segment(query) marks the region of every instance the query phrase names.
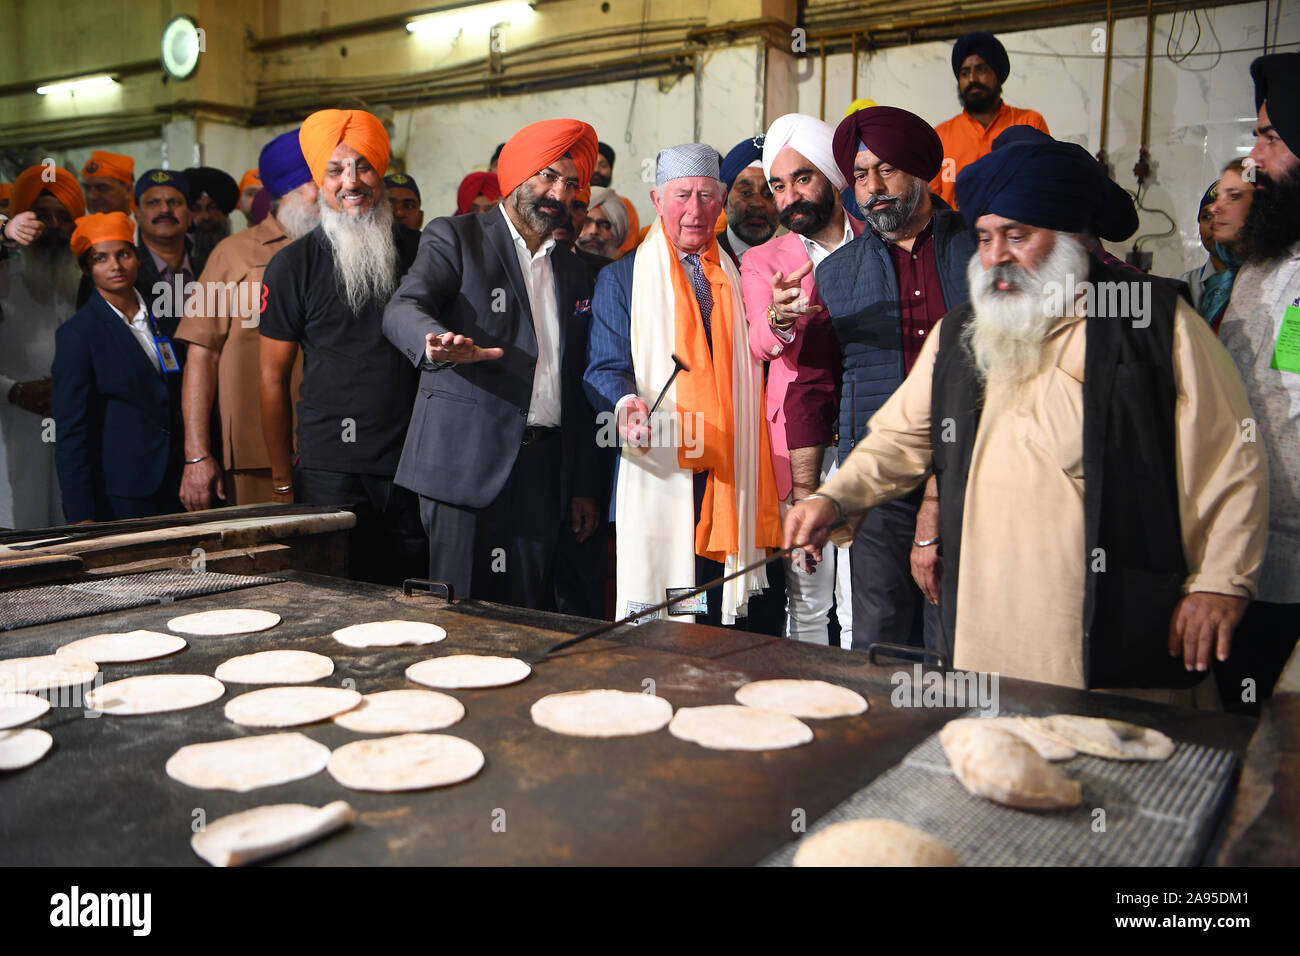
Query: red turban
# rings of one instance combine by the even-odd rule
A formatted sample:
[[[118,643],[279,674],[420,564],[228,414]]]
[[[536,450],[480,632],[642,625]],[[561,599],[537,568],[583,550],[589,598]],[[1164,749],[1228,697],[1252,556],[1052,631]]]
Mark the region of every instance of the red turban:
[[[134,240],[135,226],[125,213],[118,211],[107,213],[99,213],[82,216],[76,219],[76,227],[69,244],[75,256],[79,257],[94,245],[107,241],[118,240],[133,244]]]
[[[581,186],[587,185],[596,162],[598,142],[594,128],[586,123],[571,119],[554,119],[533,123],[518,131],[504,146],[498,160],[497,174],[502,195],[508,195],[521,184],[568,152],[577,166],[577,177]]]
[[[92,152],[89,158],[83,166],[82,178],[110,178],[124,183],[129,187],[133,187],[135,181],[133,157],[121,154],[97,150]]]
[[[261,186],[262,184],[258,168],[252,168],[245,171],[238,184],[238,192],[241,197],[246,189],[251,185],[256,185]]]
[[[844,118],[835,131],[832,148],[836,163],[848,183],[853,184],[853,163],[863,145],[882,160],[910,175],[928,182],[938,175],[942,166],[943,145],[936,131],[919,116],[897,107],[876,106],[858,110]]]
[[[345,110],[327,109],[311,114],[303,123],[299,131],[299,141],[304,157],[318,187],[323,183],[326,167],[334,151],[340,143],[345,143],[364,157],[382,179],[386,171],[390,157],[390,145],[388,135],[381,122],[370,113],[360,110]]]
[[[472,172],[465,177],[460,184],[457,191],[457,215],[462,215],[470,212],[474,200],[480,195],[487,197],[490,201],[495,202],[501,198],[497,174],[489,172]]]
[[[22,172],[14,183],[11,199],[10,215],[14,216],[30,210],[42,191],[48,191],[60,202],[74,219],[85,214],[84,195],[75,176],[67,170],[60,167],[39,165],[30,167]]]

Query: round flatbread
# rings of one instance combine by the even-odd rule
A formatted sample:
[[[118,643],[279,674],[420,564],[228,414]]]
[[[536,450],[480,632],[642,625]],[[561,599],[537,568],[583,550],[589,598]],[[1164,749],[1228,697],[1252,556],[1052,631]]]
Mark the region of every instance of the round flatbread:
[[[730,750],[765,750],[791,748],[811,742],[814,736],[810,728],[793,715],[738,705],[701,706],[680,708],[667,728],[672,735],[711,749]]]
[[[21,693],[82,685],[93,679],[99,670],[98,665],[92,661],[72,653],[59,653],[51,655],[0,660],[0,693]]]
[[[854,820],[837,823],[807,837],[800,844],[793,861],[795,867],[893,867],[897,866],[944,867],[959,866],[959,861],[953,850],[941,841],[919,830],[897,821],[879,818]]]
[[[1084,753],[1108,759],[1128,761],[1161,761],[1172,755],[1175,745],[1168,736],[1156,730],[1118,720],[1070,715],[1054,715],[1031,720],[1035,729],[1063,744]]]
[[[819,680],[776,679],[751,682],[736,690],[735,699],[740,705],[789,714],[796,717],[822,719],[858,715],[869,709],[867,700],[850,689]]]
[[[443,628],[426,622],[402,620],[390,620],[357,624],[334,631],[332,636],[341,643],[355,648],[408,645],[426,645],[444,640],[448,634]]]
[[[660,730],[673,719],[673,707],[667,700],[653,695],[615,690],[601,689],[552,694],[541,698],[532,705],[530,712],[535,724],[557,733],[587,737],[612,737],[645,734]]]
[[[220,681],[205,675],[181,674],[155,674],[135,676],[107,683],[88,692],[85,698],[86,708],[112,715],[141,715],[193,708],[213,701],[224,695],[225,687]]]
[[[0,697],[0,730],[9,729],[38,718],[50,709],[50,702],[45,698],[29,694],[11,693],[2,693]]]
[[[0,731],[0,771],[12,771],[32,765],[41,759],[51,748],[54,739],[49,733],[41,729],[26,728],[24,729]]]
[[[330,676],[334,671],[334,663],[329,657],[312,652],[296,650],[268,650],[231,658],[219,665],[215,672],[217,679],[231,683],[254,684],[292,684],[309,683]]]
[[[1054,761],[1070,760],[1079,752],[1062,742],[1057,738],[1042,731],[1035,718],[1015,716],[989,718],[959,718],[963,720],[972,720],[979,721],[991,727],[1002,729],[1014,734],[1035,749],[1045,760]]]
[[[409,680],[431,687],[449,689],[462,689],[495,687],[513,684],[523,680],[532,673],[530,664],[516,658],[485,655],[463,654],[425,660],[409,666],[404,673]]]
[[[321,808],[300,804],[283,804],[260,806],[213,820],[191,837],[191,846],[198,855],[215,867],[239,866],[284,853],[315,841],[350,824],[357,814],[346,801],[335,801]]]
[[[355,690],[329,687],[272,687],[241,694],[228,702],[225,707],[225,716],[234,723],[254,727],[288,727],[308,724],[328,719],[358,706],[363,696]]]
[[[454,697],[432,691],[409,689],[398,689],[365,695],[357,708],[333,717],[334,723],[347,729],[364,733],[384,733],[393,734],[443,729],[460,721],[465,715],[464,706]]]
[[[411,733],[397,736],[357,741],[340,747],[331,754],[328,766],[330,774],[343,786],[358,790],[387,792],[424,789],[453,784],[473,778],[486,762],[482,750],[468,741],[451,735]]]
[[[190,635],[229,635],[260,632],[276,626],[282,618],[277,613],[256,609],[225,609],[192,613],[169,620],[167,626],[170,630]]]
[[[191,787],[244,792],[310,777],[326,767],[330,754],[329,748],[299,733],[281,733],[244,737],[184,746],[170,757],[165,768],[168,776]]]
[[[100,634],[68,643],[58,648],[56,653],[71,653],[100,664],[134,662],[159,658],[184,649],[187,645],[185,639],[178,636],[146,630],[136,630],[128,632]]]

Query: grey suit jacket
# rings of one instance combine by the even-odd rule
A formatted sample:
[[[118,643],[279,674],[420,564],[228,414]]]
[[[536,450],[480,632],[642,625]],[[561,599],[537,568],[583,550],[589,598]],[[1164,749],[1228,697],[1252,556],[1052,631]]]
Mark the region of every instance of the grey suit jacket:
[[[512,236],[499,208],[484,213],[434,219],[424,228],[417,256],[384,312],[383,333],[411,362],[422,369],[419,388],[395,482],[422,495],[460,507],[482,508],[496,499],[511,472],[523,439],[538,351],[533,319]],[[551,256],[561,334],[561,428],[563,448],[562,505],[574,496],[598,497],[599,477],[595,466],[596,434],[594,414],[582,391],[593,284],[590,273],[572,252],[556,247]],[[425,362],[425,335],[449,331],[467,335],[481,348],[503,347],[504,358],[467,364]]]

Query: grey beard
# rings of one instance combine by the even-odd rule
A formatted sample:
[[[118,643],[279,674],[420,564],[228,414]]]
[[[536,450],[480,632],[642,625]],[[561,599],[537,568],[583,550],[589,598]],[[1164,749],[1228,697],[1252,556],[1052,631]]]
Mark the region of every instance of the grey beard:
[[[37,243],[22,252],[24,281],[33,300],[45,305],[54,305],[56,298],[75,302],[81,274],[75,258],[66,244],[48,245]]]
[[[985,382],[1004,382],[1017,387],[1038,372],[1042,358],[1044,336],[1064,313],[1065,302],[1062,297],[1048,294],[1045,290],[1051,282],[1067,289],[1070,275],[1074,277],[1074,285],[1081,289],[1088,277],[1090,257],[1082,245],[1068,234],[1057,231],[1053,247],[1035,270],[1027,270],[1013,264],[984,269],[977,251],[968,264],[968,281],[974,314],[963,333],[962,342],[970,350],[977,371]],[[1013,282],[1018,288],[1007,291],[998,291],[994,285],[1000,278]]]
[[[319,200],[321,225],[334,253],[336,283],[345,302],[353,313],[359,315],[371,304],[384,305],[396,289],[397,250],[392,230],[393,222],[391,206],[381,193],[370,210],[358,217],[336,211],[327,205],[323,191]]]
[[[312,230],[319,224],[320,216],[317,204],[306,200],[298,189],[294,189],[282,197],[278,202],[274,214],[279,223],[291,240],[296,239]]]
[[[929,185],[920,179],[914,179],[912,185],[908,191],[899,195],[893,206],[876,210],[860,204],[861,210],[876,232],[887,239],[891,239],[909,220],[920,204]]]

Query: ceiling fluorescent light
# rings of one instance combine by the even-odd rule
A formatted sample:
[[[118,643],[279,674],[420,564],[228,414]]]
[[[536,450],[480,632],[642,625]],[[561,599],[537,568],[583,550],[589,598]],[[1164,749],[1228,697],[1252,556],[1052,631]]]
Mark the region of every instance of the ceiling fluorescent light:
[[[70,93],[95,88],[117,85],[116,79],[107,73],[80,77],[65,81],[56,82],[37,87],[36,92],[41,95],[66,92]]]
[[[498,23],[521,20],[531,16],[534,12],[531,4],[524,2],[497,2],[482,4],[475,4],[452,8],[414,18],[405,24],[409,33],[421,35],[454,34],[462,30],[479,28],[488,29]]]

